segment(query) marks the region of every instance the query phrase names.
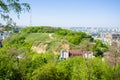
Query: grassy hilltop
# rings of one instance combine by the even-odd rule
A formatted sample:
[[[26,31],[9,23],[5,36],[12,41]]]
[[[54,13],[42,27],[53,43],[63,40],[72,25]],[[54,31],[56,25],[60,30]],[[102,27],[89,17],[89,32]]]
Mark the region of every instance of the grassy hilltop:
[[[16,34],[14,34],[4,41],[5,45],[8,44],[11,46],[16,46],[18,48],[22,46],[24,47],[27,46],[26,48],[29,48],[27,49],[32,50],[39,53],[45,53],[49,52],[57,54],[59,54],[61,50],[76,49],[81,49],[86,51],[90,51],[89,50],[94,52],[96,56],[97,55],[103,55],[99,52],[103,52],[107,50],[107,46],[100,41],[97,41],[93,40],[93,38],[89,35],[85,33],[81,32],[77,32],[64,29],[59,28],[47,27],[48,26],[41,27],[35,26],[37,27],[29,27],[22,29],[20,33]]]

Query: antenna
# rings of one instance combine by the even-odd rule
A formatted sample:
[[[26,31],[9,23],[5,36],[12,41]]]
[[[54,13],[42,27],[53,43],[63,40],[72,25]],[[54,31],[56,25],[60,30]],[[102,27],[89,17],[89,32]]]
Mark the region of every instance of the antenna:
[[[28,26],[32,26],[32,10],[30,8],[30,25]]]

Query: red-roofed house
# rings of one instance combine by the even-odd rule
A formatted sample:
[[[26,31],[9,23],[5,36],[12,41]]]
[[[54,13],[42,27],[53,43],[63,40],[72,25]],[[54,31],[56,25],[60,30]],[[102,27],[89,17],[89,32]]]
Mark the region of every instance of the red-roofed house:
[[[66,59],[70,57],[79,56],[83,56],[85,58],[93,58],[94,56],[93,57],[93,52],[91,51],[86,51],[86,52],[82,50],[62,50],[61,52],[60,59]]]
[[[81,50],[69,50],[69,57],[77,56],[81,56],[85,53]]]

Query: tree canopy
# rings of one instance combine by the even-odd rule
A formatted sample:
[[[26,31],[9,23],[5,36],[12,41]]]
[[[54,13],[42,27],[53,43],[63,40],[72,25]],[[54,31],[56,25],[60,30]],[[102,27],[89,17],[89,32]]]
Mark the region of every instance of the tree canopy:
[[[2,19],[7,20],[5,19],[12,20],[9,14],[12,12],[16,13],[17,16],[19,16],[21,12],[25,11],[29,11],[30,9],[30,5],[27,3],[23,3],[19,1],[21,0],[0,0],[0,15]]]

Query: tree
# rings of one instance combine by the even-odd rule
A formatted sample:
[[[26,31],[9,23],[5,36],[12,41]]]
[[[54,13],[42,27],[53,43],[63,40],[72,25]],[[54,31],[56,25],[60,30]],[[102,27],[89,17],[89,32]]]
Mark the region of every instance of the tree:
[[[56,67],[55,65],[48,64],[46,65],[35,70],[34,70],[32,78],[34,80],[68,80],[66,79],[67,77],[64,71],[61,70]],[[70,80],[70,79],[69,78],[69,80]]]
[[[113,79],[115,80],[119,80],[120,78],[118,75],[120,75],[119,69],[120,67],[120,47],[119,43],[115,42],[113,42],[112,46],[111,46],[107,55],[106,56],[106,57],[109,62],[113,67],[113,75],[114,75]]]
[[[107,59],[113,67],[117,67],[116,66],[120,61],[119,57],[120,59],[120,46],[117,45],[120,45],[116,43],[116,45],[114,42],[114,45],[110,46],[108,53],[105,55]]]
[[[19,18],[20,13],[24,11],[29,11],[30,9],[30,5],[27,3],[21,3],[20,0],[0,0],[0,15],[2,19],[7,20],[11,20],[10,15],[8,15],[12,12],[15,12],[18,16]]]
[[[90,43],[90,41],[86,39],[83,39],[80,44],[80,48],[85,51],[92,51],[92,50],[95,45],[96,44]]]
[[[101,40],[95,40],[95,46],[93,47],[93,51],[96,53],[95,56],[103,56],[103,53],[108,50],[108,46],[100,41]]]
[[[18,68],[16,61],[15,61],[8,55],[0,51],[0,80],[22,80],[22,74],[21,74],[19,69]]]

